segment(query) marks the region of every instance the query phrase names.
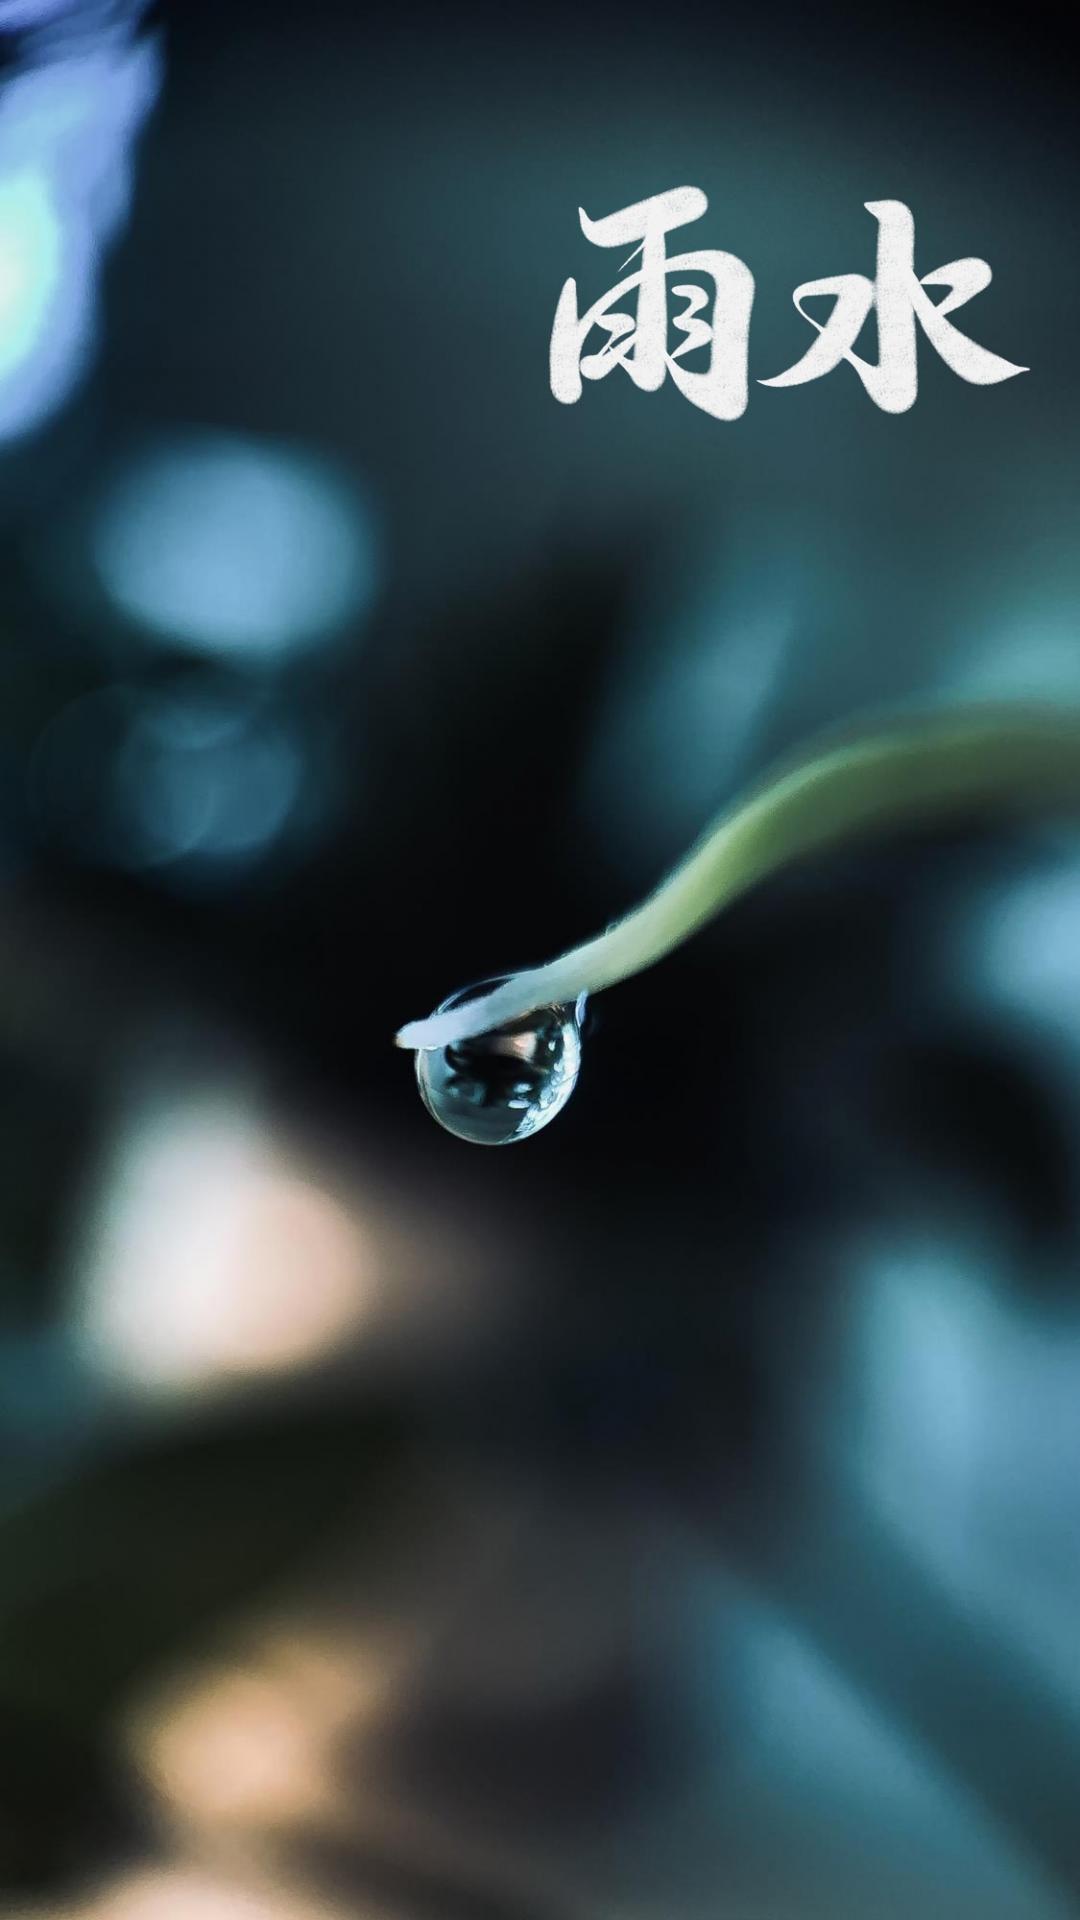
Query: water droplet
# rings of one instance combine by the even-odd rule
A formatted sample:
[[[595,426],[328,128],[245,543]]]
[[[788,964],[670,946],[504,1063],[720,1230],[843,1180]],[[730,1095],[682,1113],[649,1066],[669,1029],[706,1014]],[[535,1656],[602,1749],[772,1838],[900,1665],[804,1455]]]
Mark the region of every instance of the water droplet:
[[[439,1124],[460,1138],[479,1144],[505,1144],[531,1136],[561,1112],[576,1085],[581,1061],[581,1024],[585,1003],[584,993],[575,1005],[546,1006],[493,1031],[440,1049],[420,1049],[415,1056],[417,1081],[424,1104]],[[459,1006],[503,983],[493,978],[460,990],[443,1002],[439,1012]]]

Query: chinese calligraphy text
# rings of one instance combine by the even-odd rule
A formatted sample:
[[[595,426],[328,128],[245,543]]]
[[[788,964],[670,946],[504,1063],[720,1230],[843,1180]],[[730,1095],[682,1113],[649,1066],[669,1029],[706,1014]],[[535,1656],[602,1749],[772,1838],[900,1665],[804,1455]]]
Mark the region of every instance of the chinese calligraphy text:
[[[733,254],[708,247],[669,255],[668,235],[707,213],[707,196],[697,188],[680,186],[593,221],[579,208],[582,232],[596,246],[632,249],[623,264],[640,263],[582,313],[575,279],[567,278],[558,301],[550,344],[550,384],[555,398],[570,405],[581,397],[583,379],[598,381],[619,366],[644,391],[656,391],[668,375],[692,404],[721,421],[736,420],[747,407],[749,333],[755,283],[749,267]],[[907,412],[917,397],[917,345],[919,329],[953,373],[971,384],[992,385],[1029,370],[988,350],[959,330],[947,316],[985,289],[992,277],[988,263],[972,256],[954,260],[921,276],[916,272],[914,219],[909,208],[897,200],[865,202],[878,227],[875,277],[849,272],[807,282],[794,289],[793,304],[817,335],[794,366],[758,384],[784,388],[811,382],[847,361],[878,408],[891,413]],[[871,311],[877,316],[878,359],[870,362],[854,349]],[[824,320],[807,311],[805,301],[818,295],[832,296],[834,305]],[[689,367],[686,359],[700,349],[706,365]],[[687,278],[668,285],[674,275],[696,275],[707,287]],[[590,335],[606,335],[601,344],[587,351]],[[926,288],[944,287],[944,296],[934,301]],[[683,304],[669,313],[669,296]]]

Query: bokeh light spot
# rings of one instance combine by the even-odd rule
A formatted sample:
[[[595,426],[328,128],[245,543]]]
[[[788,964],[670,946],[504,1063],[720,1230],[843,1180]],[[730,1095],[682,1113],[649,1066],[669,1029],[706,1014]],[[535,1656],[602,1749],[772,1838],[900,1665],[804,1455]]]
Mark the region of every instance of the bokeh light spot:
[[[374,592],[376,567],[370,516],[362,500],[335,474],[308,455],[253,440],[209,432],[189,434],[148,450],[130,460],[101,501],[91,536],[94,565],[107,596],[126,617],[157,638],[183,648],[261,664],[328,637],[365,610]]]
[[[68,397],[84,373],[95,344],[98,277],[106,248],[127,216],[130,195],[134,141],[158,94],[161,62],[154,36],[136,37],[142,6],[134,5],[94,42],[87,36],[74,54],[44,25],[66,9],[24,5],[0,13],[0,29],[40,26],[26,62],[0,82],[0,441],[20,436],[44,422]]]
[[[285,1373],[311,1363],[355,1336],[378,1305],[378,1262],[374,1244],[354,1210],[288,1159],[238,1100],[208,1098],[147,1111],[124,1138],[103,1194],[77,1318],[84,1351],[107,1375],[149,1392],[212,1388],[247,1378]]]
[[[87,695],[62,709],[42,732],[31,763],[30,784],[34,809],[49,836],[83,858],[135,872],[164,868],[190,880],[237,873],[270,855],[292,831],[316,825],[324,790],[311,742],[293,719],[237,686],[195,681],[164,690],[113,687]]]

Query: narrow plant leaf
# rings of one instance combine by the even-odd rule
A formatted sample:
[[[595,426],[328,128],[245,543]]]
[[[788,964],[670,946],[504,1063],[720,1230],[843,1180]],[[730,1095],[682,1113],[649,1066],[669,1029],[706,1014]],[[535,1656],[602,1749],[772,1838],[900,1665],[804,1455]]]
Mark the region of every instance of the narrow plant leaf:
[[[401,1027],[395,1044],[408,1049],[440,1048],[489,1031],[545,1005],[573,1003],[581,993],[596,993],[655,964],[751,887],[796,860],[862,836],[945,817],[1080,807],[1080,712],[985,708],[896,723],[868,736],[828,744],[782,769],[723,814],[644,902],[596,936],[541,967],[518,972],[485,995]]]

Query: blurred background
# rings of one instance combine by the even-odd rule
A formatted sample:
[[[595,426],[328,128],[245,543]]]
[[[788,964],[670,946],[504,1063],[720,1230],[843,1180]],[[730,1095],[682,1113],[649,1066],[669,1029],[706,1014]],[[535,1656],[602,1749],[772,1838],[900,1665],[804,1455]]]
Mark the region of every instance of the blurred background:
[[[352,8],[323,1],[0,0],[0,1913],[25,1920],[1050,1920],[1080,1911],[1080,831],[1065,824],[923,832],[821,859],[762,888],[666,963],[599,1001],[567,1114],[514,1153],[477,1152],[432,1126],[392,1031],[468,981],[547,958],[632,904],[740,786],[819,729],[889,708],[1007,697],[1080,701],[1075,82],[1054,8],[996,28],[987,14],[755,8]],[[614,374],[565,408],[548,391],[547,338],[564,278],[594,299],[616,276],[577,224],[681,183],[703,188],[710,212],[680,243],[734,251],[755,273],[751,382],[791,366],[808,344],[791,290],[826,273],[873,272],[874,197],[912,207],[920,272],[973,253],[995,276],[956,324],[1030,373],[993,388],[963,385],[921,341],[919,401],[899,418],[876,409],[849,367],[789,392],[758,387],[731,425]]]

